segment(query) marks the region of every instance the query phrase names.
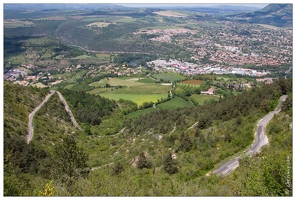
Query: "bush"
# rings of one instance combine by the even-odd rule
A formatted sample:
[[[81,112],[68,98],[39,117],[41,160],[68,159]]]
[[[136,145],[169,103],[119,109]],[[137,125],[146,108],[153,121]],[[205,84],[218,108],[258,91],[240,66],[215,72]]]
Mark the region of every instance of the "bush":
[[[169,174],[173,174],[178,172],[178,168],[176,163],[172,158],[172,157],[171,153],[168,153],[164,160],[164,167],[163,167],[165,171]]]
[[[115,175],[117,175],[121,173],[124,169],[123,165],[119,162],[117,162],[114,167],[113,170],[112,174]]]
[[[138,162],[137,163],[137,167],[140,169],[146,168],[150,168],[152,167],[152,163],[149,161],[147,159],[144,153],[145,152],[141,152],[139,156]]]

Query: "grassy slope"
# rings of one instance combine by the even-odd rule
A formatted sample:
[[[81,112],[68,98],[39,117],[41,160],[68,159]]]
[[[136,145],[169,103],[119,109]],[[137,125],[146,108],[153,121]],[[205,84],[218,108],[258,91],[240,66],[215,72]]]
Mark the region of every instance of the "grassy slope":
[[[46,95],[49,89],[41,89],[30,87],[24,89],[24,87],[17,84],[13,84],[5,81],[4,84],[4,127],[5,127],[4,131],[4,135],[7,133],[14,135],[16,134],[23,137],[27,136],[27,130],[28,116],[35,108],[38,105],[42,102]]]
[[[171,81],[171,82],[185,79],[185,76],[179,75],[180,74],[168,73],[161,73],[157,74],[154,74],[153,77],[155,77],[159,80],[162,79],[167,81]]]
[[[174,109],[186,107],[193,107],[193,106],[189,101],[185,101],[185,100],[179,97],[176,97],[172,99],[171,100],[158,105],[159,108],[172,110]]]
[[[203,105],[205,101],[213,99],[218,100],[219,98],[219,97],[211,95],[203,95],[193,94],[190,98],[194,99],[195,100],[200,104],[198,105]]]
[[[106,93],[102,93],[101,96],[112,99],[117,100],[119,100],[121,98],[126,100],[130,100],[133,101],[139,105],[141,105],[145,102],[156,102],[162,98],[166,98],[167,96],[167,94],[166,93],[158,94],[139,94],[141,95],[133,94],[122,94]]]
[[[176,97],[168,101],[157,105],[158,108],[172,110],[179,108],[188,107],[192,107],[193,105],[188,101],[186,101],[179,97]],[[132,118],[137,117],[141,115],[145,115],[151,112],[156,111],[156,109],[154,108],[146,108],[148,109],[140,110],[136,111],[131,113],[127,115],[127,117]]]
[[[90,94],[98,94],[102,96],[116,100],[119,100],[120,98],[133,101],[140,105],[144,102],[156,102],[161,99],[167,97],[168,91],[172,88],[169,86],[165,86],[157,84],[151,83],[151,79],[131,78],[123,77],[121,78],[114,78],[104,79],[100,81],[89,84],[94,87],[98,87],[93,90],[89,91]],[[106,86],[106,84],[110,84],[112,86],[126,86],[121,88],[100,88]]]
[[[140,110],[136,111],[128,114],[127,117],[132,118],[133,118],[137,117],[141,115],[145,115],[151,112],[156,111],[156,109],[154,108],[146,108],[148,109]]]

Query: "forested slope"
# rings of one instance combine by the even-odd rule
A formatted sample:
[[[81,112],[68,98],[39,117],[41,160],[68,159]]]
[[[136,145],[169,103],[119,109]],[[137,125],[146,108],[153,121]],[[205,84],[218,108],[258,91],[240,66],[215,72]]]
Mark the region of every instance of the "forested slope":
[[[44,190],[46,184],[52,182],[53,195],[62,196],[76,195],[81,196],[142,196],[146,195],[155,196],[233,196],[237,195],[248,196],[258,195],[265,196],[271,196],[292,195],[292,172],[290,167],[292,162],[292,79],[279,80],[272,84],[246,91],[239,95],[223,99],[218,102],[190,108],[184,108],[172,111],[161,110],[133,119],[124,118],[117,103],[104,98],[79,92],[67,91],[60,91],[64,96],[78,121],[84,125],[84,131],[80,131],[72,126],[64,107],[56,94],[37,112],[34,118],[35,131],[33,141],[26,145],[25,138],[27,131],[27,116],[44,98],[49,91],[45,89],[38,89],[30,87],[24,87],[4,82],[4,196],[10,196],[37,195]],[[241,158],[240,165],[235,171],[225,177],[221,177],[214,175],[206,176],[207,173],[215,169],[218,163],[244,150],[252,144],[257,122],[277,105],[280,96],[285,94],[289,95],[281,111],[269,124],[266,131],[269,138],[269,145],[264,147],[261,153],[252,158]],[[104,124],[112,128],[111,120],[114,116],[117,121],[123,124],[122,130],[115,135],[106,135],[102,132],[91,133],[90,129],[96,128],[96,132]],[[100,118],[102,122],[97,124],[85,117],[81,117],[79,113],[94,112],[93,116]],[[197,122],[196,126],[189,128]]]

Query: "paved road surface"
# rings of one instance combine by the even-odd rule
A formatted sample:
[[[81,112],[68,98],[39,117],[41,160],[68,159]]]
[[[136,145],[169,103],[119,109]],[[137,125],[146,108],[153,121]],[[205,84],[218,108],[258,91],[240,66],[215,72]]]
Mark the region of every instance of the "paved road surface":
[[[66,110],[70,116],[72,122],[74,126],[78,128],[80,130],[82,130],[80,126],[79,126],[72,113],[66,101],[60,92],[57,91],[57,92],[59,96],[59,98],[60,98],[64,105]]]
[[[265,134],[265,130],[266,126],[270,120],[271,120],[274,115],[280,112],[283,102],[287,99],[287,95],[283,95],[280,99],[280,103],[278,107],[273,111],[260,120],[257,126],[256,137],[255,141],[252,146],[246,153],[248,155],[259,153],[262,146],[268,144],[268,139],[266,135]],[[226,175],[228,174],[239,166],[239,160],[242,156],[239,156],[235,158],[226,163],[214,171],[213,173],[218,174]]]
[[[46,97],[43,102],[36,107],[33,111],[33,112],[29,114],[28,130],[27,143],[28,144],[29,144],[33,137],[33,118],[36,112],[42,107],[44,103],[48,101],[48,99],[56,92],[53,90],[50,91],[52,92],[48,95]]]
[[[265,130],[266,126],[271,119],[273,118],[274,114],[276,114],[280,112],[282,104],[285,101],[287,97],[287,95],[285,95],[280,98],[280,102],[279,106],[275,109],[275,111],[270,112],[270,113],[260,120],[257,126],[256,137],[255,141],[252,146],[247,152],[247,154],[250,154],[259,153],[261,147],[267,144],[268,144],[268,139],[266,135],[265,134]]]

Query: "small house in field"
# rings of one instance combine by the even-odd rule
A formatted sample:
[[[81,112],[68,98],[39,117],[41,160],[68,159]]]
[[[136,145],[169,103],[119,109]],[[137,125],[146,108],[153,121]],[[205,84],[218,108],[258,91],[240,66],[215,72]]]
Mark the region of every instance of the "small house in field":
[[[201,91],[201,94],[210,95],[214,95],[213,91],[214,93],[214,87],[213,89],[212,87],[207,90],[209,91]]]

